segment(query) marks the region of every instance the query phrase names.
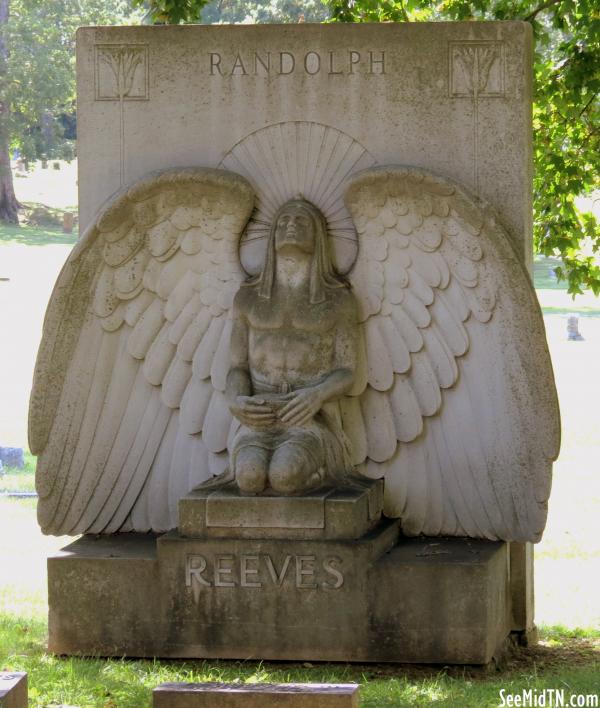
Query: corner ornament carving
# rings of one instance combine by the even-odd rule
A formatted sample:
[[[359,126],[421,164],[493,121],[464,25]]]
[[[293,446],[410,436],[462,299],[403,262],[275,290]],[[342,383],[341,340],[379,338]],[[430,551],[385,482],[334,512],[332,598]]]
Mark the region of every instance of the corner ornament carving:
[[[449,43],[449,89],[451,98],[471,98],[473,107],[472,121],[473,165],[473,191],[479,196],[479,102],[481,98],[502,98],[505,94],[505,49],[503,41],[481,40],[479,41],[453,41]]]
[[[125,110],[124,105],[126,101],[149,100],[148,46],[137,44],[103,44],[95,46],[95,101],[119,101],[119,151],[120,187],[125,183]]]
[[[184,167],[153,174],[121,192],[96,219],[71,254],[50,303],[37,363],[30,409],[30,448],[37,455],[38,517],[45,533],[64,534],[165,530],[176,527],[178,500],[200,484],[236,484],[247,494],[294,495],[322,487],[340,487],[362,478],[385,478],[385,515],[400,518],[405,535],[451,535],[510,540],[539,540],[545,523],[552,462],[559,447],[558,408],[541,314],[529,279],[491,208],[452,182],[412,167],[390,166],[365,169],[345,179],[342,198],[358,234],[358,254],[346,275],[336,270],[330,251],[331,235],[321,209],[304,196],[281,200],[273,216],[262,268],[248,278],[239,261],[239,241],[254,208],[255,194],[247,179],[230,171]]]

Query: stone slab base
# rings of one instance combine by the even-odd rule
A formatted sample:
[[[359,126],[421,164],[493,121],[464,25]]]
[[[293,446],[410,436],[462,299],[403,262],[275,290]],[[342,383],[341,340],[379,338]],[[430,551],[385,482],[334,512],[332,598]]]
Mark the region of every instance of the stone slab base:
[[[0,708],[27,708],[28,700],[27,673],[23,672],[0,672]]]
[[[507,543],[458,539],[399,539],[397,523],[384,520],[359,540],[226,539],[186,538],[174,532],[159,536],[126,534],[109,537],[82,537],[48,560],[49,594],[49,650],[59,654],[118,656],[261,659],[487,664],[510,632],[510,603]]]
[[[185,683],[164,683],[153,690],[153,708],[359,708],[359,687],[354,684],[242,684],[207,683],[194,684]]]

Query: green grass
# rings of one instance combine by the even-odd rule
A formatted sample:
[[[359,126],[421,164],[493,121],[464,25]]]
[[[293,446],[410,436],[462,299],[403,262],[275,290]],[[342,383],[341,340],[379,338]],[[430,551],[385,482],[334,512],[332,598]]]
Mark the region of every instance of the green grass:
[[[63,233],[62,230],[50,227],[35,227],[22,225],[18,226],[0,224],[0,243],[5,244],[18,244],[30,246],[44,246],[57,244],[62,245],[72,245],[76,243],[77,239],[77,233],[67,234]]]
[[[540,646],[530,649],[517,649],[502,671],[487,672],[473,667],[432,667],[401,665],[304,664],[281,662],[203,661],[168,661],[56,657],[45,652],[46,622],[38,617],[19,617],[0,614],[0,665],[12,671],[28,671],[30,706],[46,706],[60,704],[109,708],[138,708],[151,705],[151,689],[162,682],[309,682],[339,683],[354,682],[361,684],[361,706],[498,706],[500,689],[519,694],[524,689],[568,688],[568,693],[597,693],[599,664],[598,643],[600,632],[551,628],[541,632],[542,640]]]
[[[600,298],[594,297],[591,291],[585,293],[574,298],[567,293],[567,283],[564,279],[559,281],[550,273],[553,269],[561,266],[561,261],[556,258],[540,256],[536,256],[534,260],[533,269],[534,284],[542,310],[544,315],[567,315],[573,313],[583,317],[600,316]]]
[[[27,491],[35,491],[35,478],[36,458],[27,451],[25,453],[25,466],[22,470],[5,466],[3,474],[0,474],[0,492]]]
[[[600,316],[600,302],[598,307],[588,306],[580,306],[575,303],[569,307],[542,306],[542,312],[546,315],[563,315],[576,314],[585,317],[595,317]]]

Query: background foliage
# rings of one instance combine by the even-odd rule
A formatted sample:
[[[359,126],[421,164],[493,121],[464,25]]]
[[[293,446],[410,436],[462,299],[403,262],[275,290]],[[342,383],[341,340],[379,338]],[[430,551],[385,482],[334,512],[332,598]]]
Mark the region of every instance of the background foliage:
[[[596,256],[600,251],[600,225],[591,213],[584,213],[577,207],[576,198],[581,195],[591,195],[600,185],[600,4],[595,0],[542,0],[538,3],[522,0],[446,0],[440,4],[424,0],[389,1],[361,0],[331,0],[332,14],[336,21],[355,22],[442,20],[522,20],[530,23],[535,37],[534,172],[534,239],[536,251],[546,255],[560,254],[563,264],[558,270],[559,275],[568,278],[569,292],[578,293],[584,288],[591,288],[595,294],[600,293],[600,269]]]
[[[30,160],[38,158],[72,158],[74,153],[75,113],[75,31],[80,26],[102,24],[126,23],[132,12],[128,3],[121,0],[10,0],[8,22],[5,28],[8,51],[7,62],[1,88],[3,99],[10,109],[5,118],[12,150],[18,149],[23,157]]]
[[[132,0],[133,5],[144,9],[146,21],[161,23],[194,23],[201,22],[206,24],[249,23],[323,22],[329,19],[331,13],[326,1],[316,0]]]

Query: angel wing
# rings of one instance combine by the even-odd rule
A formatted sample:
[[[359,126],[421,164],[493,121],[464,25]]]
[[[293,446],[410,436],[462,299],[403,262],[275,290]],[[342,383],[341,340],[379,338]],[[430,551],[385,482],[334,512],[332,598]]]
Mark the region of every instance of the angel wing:
[[[515,253],[508,236],[487,205],[446,180],[413,168],[390,167],[369,169],[350,178],[344,197],[359,234],[359,254],[351,278],[360,305],[366,346],[363,377],[340,405],[344,430],[355,443],[355,462],[367,477],[385,477],[385,514],[402,519],[403,533],[476,537],[520,541],[539,541],[545,524],[552,463],[558,453],[560,434],[558,405],[541,312],[530,279]]]
[[[188,168],[154,173],[121,193],[100,214],[72,252],[59,277],[47,311],[31,396],[29,440],[32,453],[39,455],[36,482],[39,497],[38,517],[44,533],[65,534],[160,530],[176,527],[177,500],[210,474],[219,474],[227,464],[227,437],[235,427],[224,399],[231,323],[227,313],[244,274],[238,260],[238,239],[252,211],[255,197],[247,181],[235,174],[218,170]]]

